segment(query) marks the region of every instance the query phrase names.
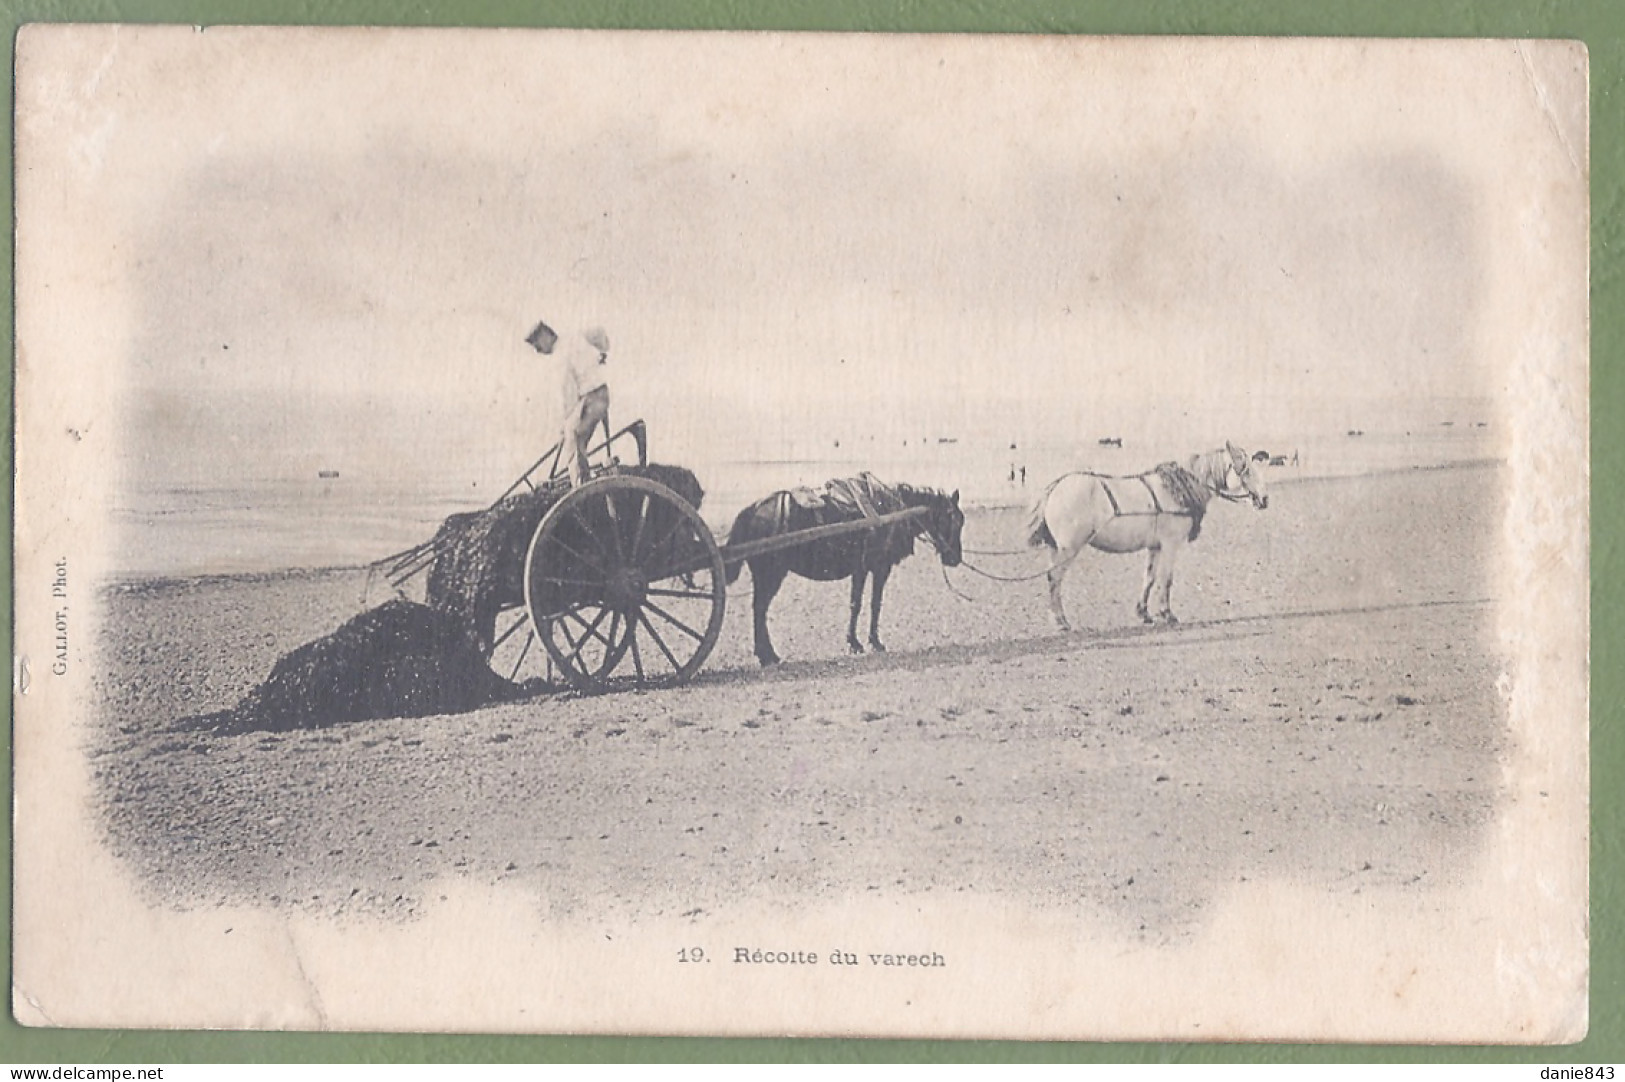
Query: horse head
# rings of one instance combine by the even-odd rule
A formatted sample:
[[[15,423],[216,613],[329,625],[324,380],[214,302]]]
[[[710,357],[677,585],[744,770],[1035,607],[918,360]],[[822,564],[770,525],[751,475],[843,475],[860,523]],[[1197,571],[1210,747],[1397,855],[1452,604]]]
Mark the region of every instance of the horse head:
[[[1255,460],[1230,441],[1226,441],[1224,450],[1229,457],[1229,469],[1220,480],[1220,486],[1214,490],[1220,495],[1231,500],[1250,498],[1255,510],[1267,509],[1269,501],[1264,478],[1260,470],[1255,469]],[[1240,492],[1228,489],[1229,474],[1234,475],[1241,488]]]
[[[925,521],[925,529],[944,566],[958,566],[962,560],[962,533],[965,517],[959,505],[959,493],[956,489],[950,496],[936,491],[924,493],[924,505],[930,509]]]

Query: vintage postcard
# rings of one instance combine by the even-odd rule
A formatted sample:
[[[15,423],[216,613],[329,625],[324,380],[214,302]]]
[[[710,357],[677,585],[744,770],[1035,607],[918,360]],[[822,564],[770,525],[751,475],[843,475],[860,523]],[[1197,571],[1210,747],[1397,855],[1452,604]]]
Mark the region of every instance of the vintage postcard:
[[[29,1026],[1088,1039],[1573,1043],[1588,1030],[1588,73],[1574,42],[1179,39],[30,25],[17,40],[15,1016]]]

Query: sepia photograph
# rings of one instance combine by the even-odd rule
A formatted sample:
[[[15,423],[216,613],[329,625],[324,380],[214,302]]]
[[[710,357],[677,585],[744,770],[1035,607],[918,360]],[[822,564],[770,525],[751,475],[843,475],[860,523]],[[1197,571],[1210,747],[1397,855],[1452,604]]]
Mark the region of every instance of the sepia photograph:
[[[27,1027],[1563,1045],[1588,1032],[1589,60],[1578,42],[27,25],[17,39],[14,1017]]]

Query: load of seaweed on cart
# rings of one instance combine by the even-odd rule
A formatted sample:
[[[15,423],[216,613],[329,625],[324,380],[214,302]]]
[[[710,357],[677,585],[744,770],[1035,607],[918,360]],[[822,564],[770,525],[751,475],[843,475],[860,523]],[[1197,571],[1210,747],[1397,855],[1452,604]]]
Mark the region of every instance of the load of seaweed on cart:
[[[498,612],[525,604],[523,577],[529,546],[543,517],[570,489],[555,483],[518,493],[484,510],[448,516],[427,546],[423,558],[428,562],[427,605],[455,616],[479,651],[490,652]],[[651,463],[618,467],[621,475],[640,477],[661,484],[698,510],[704,495],[695,473],[681,466]]]

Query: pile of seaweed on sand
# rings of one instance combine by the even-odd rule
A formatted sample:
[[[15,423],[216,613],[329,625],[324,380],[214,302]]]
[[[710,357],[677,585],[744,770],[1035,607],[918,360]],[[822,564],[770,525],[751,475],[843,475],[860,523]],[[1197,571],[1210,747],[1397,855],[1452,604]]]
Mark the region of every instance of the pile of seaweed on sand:
[[[353,618],[332,633],[293,650],[278,661],[265,681],[229,710],[179,721],[175,727],[231,733],[323,728],[353,721],[459,713],[531,693],[537,689],[501,678],[487,664],[496,616],[502,609],[523,604],[523,566],[532,536],[544,515],[569,489],[551,486],[516,495],[486,510],[449,516],[430,543],[435,556],[428,578],[428,605],[397,598]],[[622,468],[621,472],[660,482],[697,509],[704,494],[692,472],[682,467],[654,464]]]
[[[427,580],[427,601],[434,609],[456,615],[478,648],[487,652],[494,638],[497,613],[524,604],[523,581],[524,565],[533,535],[545,514],[569,489],[548,487],[518,494],[486,510],[447,517],[431,543],[435,556]],[[697,510],[704,495],[696,476],[685,467],[652,463],[645,466],[622,466],[619,473],[652,480],[668,488]]]
[[[291,651],[277,662],[266,680],[230,710],[179,722],[177,728],[210,729],[224,733],[322,728],[347,722],[381,718],[403,718],[462,712],[521,695],[524,689],[493,673],[454,616],[411,601],[396,599],[356,616],[330,634]]]

